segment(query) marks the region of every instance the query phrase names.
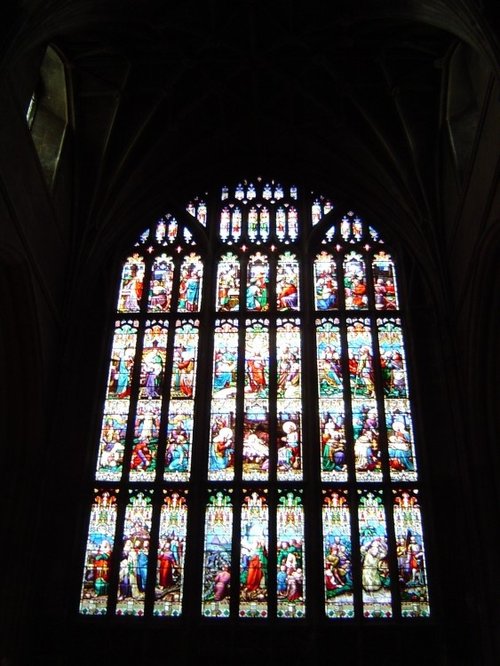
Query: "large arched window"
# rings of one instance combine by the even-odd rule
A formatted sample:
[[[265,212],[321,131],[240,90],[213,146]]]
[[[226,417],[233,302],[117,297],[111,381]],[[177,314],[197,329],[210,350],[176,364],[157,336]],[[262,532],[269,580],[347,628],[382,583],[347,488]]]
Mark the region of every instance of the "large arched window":
[[[206,618],[302,619],[319,606],[324,619],[425,617],[430,614],[413,420],[404,339],[404,328],[394,253],[370,224],[351,210],[340,210],[324,196],[259,178],[191,201],[183,213],[167,213],[143,233],[124,261],[110,339],[110,360],[93,482],[93,494],[79,609],[81,614],[182,617],[187,607]]]

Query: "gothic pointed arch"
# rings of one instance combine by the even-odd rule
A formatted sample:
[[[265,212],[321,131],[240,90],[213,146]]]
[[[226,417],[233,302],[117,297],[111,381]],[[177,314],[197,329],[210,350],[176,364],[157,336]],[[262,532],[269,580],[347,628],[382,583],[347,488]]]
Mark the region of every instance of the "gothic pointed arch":
[[[430,615],[416,432],[406,342],[406,326],[395,251],[373,226],[352,209],[339,209],[332,198],[275,180],[243,180],[187,202],[183,216],[167,212],[144,230],[124,259],[110,323],[109,359],[94,470],[89,525],[79,607],[82,615],[171,617],[197,616],[220,620],[299,620],[320,613],[325,621],[425,618]]]

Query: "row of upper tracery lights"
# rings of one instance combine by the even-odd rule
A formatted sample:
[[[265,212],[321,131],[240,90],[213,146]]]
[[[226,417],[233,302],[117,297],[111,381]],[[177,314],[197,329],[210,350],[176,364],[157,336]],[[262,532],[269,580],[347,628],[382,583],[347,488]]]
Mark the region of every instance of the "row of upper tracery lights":
[[[234,202],[222,207],[220,214],[219,235],[221,239],[229,244],[239,242],[242,232],[243,206],[248,208],[247,236],[251,242],[266,242],[270,236],[271,207],[275,208],[274,223],[274,230],[277,240],[286,244],[295,241],[298,236],[298,213],[296,207],[289,203],[297,200],[297,187],[291,187],[287,196],[288,201],[280,205],[280,201],[285,198],[285,191],[281,185],[272,183],[263,187],[262,198],[263,202],[252,204],[257,195],[255,186],[251,183],[245,188],[241,183],[237,186],[234,195]],[[339,227],[340,234],[345,242],[356,243],[362,240],[363,226],[359,217],[351,211],[342,217]],[[178,237],[178,222],[173,215],[167,214],[157,225],[155,239],[158,244],[166,245],[176,242]],[[323,197],[316,197],[311,206],[311,220],[314,227],[321,219],[334,208],[330,200]],[[205,227],[207,223],[207,205],[203,197],[189,203],[185,209]],[[333,225],[324,236],[323,244],[331,242],[336,230]],[[193,243],[192,233],[187,229],[183,228],[183,241],[188,244]],[[371,240],[381,242],[378,233],[372,227],[368,227]],[[137,245],[143,244],[150,240],[150,232],[148,228],[144,233]],[[224,187],[221,194],[221,202],[229,199],[229,188]]]
[[[323,482],[390,483],[384,488],[359,486],[355,498],[344,488],[323,487],[324,600],[327,617],[353,617],[357,606],[366,617],[425,616],[429,612],[420,506],[418,500],[417,476],[402,327],[398,311],[395,265],[376,232],[351,211],[327,229],[321,242],[328,247],[313,260],[317,362],[318,430],[317,458]],[[192,458],[201,300],[204,267],[191,232],[168,213],[142,235],[135,247],[146,249],[147,257],[134,253],[123,266],[95,480],[99,482],[91,512],[80,613],[96,614],[181,616],[186,552],[188,486]],[[304,513],[301,496],[303,414],[299,259],[288,251],[279,254],[273,270],[264,247],[244,260],[229,252],[218,259],[214,327],[207,482],[226,484],[207,491],[201,612],[208,617],[228,617],[230,592],[238,583],[239,617],[267,617],[269,596],[274,595],[278,617],[303,617],[306,612]],[[271,239],[285,245],[298,239],[297,188],[286,191],[275,183],[263,186],[261,198],[253,184],[238,185],[232,198],[224,187],[218,214],[220,238],[229,245],[248,240],[259,244]],[[268,483],[271,478],[294,484],[294,488],[278,489],[278,506],[268,507],[266,486],[245,492],[238,500],[230,486],[239,473],[244,482]],[[312,201],[311,222],[315,226],[333,207],[329,200],[319,196]],[[205,227],[207,223],[207,203],[200,198],[186,208]],[[240,560],[237,567],[232,562],[233,522],[238,516],[240,527]],[[274,292],[276,310],[285,313],[272,324],[260,315],[272,310],[269,295]],[[240,322],[230,315],[240,309],[247,312],[243,347],[239,335]],[[127,501],[119,501],[118,481],[133,482]],[[148,484],[156,480],[176,485],[161,489],[162,502]],[[273,548],[267,541],[271,516],[278,536]],[[371,306],[385,316],[362,316],[355,312]],[[153,514],[159,510],[159,533],[152,535]],[[142,321],[126,318],[142,311],[150,318]],[[276,570],[274,576],[268,569],[270,547]],[[270,361],[271,338],[275,346],[277,362]],[[269,378],[274,374],[275,394],[270,395]],[[340,239],[354,247],[341,253]],[[162,319],[160,314],[172,312],[177,320]],[[244,357],[244,372],[237,371],[240,356]],[[360,546],[357,555],[351,548],[356,539]],[[178,257],[164,253],[170,245]],[[344,310],[353,315],[339,318]],[[236,399],[241,385],[243,398]]]

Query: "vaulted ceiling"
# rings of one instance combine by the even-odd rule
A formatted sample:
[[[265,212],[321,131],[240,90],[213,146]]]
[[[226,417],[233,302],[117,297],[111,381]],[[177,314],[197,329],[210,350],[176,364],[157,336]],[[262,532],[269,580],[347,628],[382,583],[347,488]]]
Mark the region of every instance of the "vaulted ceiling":
[[[75,153],[78,157],[79,215],[81,220],[112,218],[134,210],[162,208],[169,192],[192,194],[194,183],[201,188],[241,174],[307,178],[317,187],[334,188],[339,195],[360,200],[369,208],[392,211],[393,216],[424,220],[436,212],[442,133],[449,130],[450,80],[448,62],[460,48],[472,72],[468,86],[474,88],[473,56],[495,69],[497,42],[489,20],[489,4],[454,0],[390,0],[319,2],[234,0],[230,2],[99,1],[27,0],[10,22],[3,62],[13,65],[39,46],[52,42],[68,64],[74,103],[72,109]],[[459,124],[463,139],[457,150],[457,171],[467,159],[479,118],[472,91],[462,104],[465,114]]]

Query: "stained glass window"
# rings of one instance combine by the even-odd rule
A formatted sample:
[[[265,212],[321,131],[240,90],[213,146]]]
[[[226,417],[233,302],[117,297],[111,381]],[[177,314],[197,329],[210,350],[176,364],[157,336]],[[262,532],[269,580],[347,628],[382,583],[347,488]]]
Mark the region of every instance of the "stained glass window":
[[[216,621],[300,621],[319,608],[324,621],[425,618],[430,611],[416,432],[395,251],[374,227],[352,210],[337,210],[333,198],[259,177],[191,198],[182,217],[168,212],[142,232],[123,258],[117,282],[116,308],[110,315],[109,351],[94,470],[89,488],[89,523],[79,609],[83,615],[179,618],[187,614]]]

